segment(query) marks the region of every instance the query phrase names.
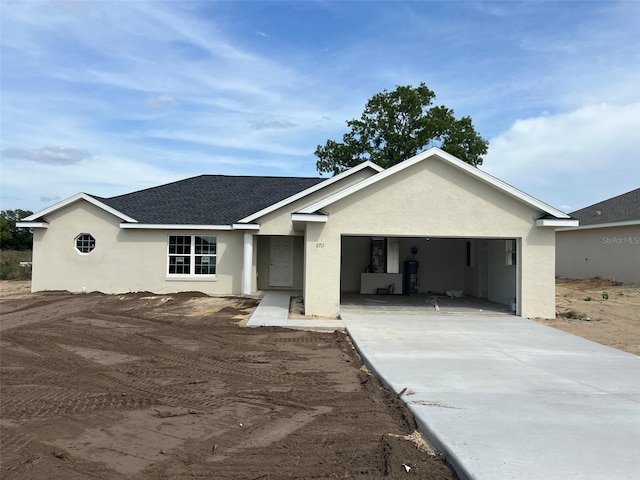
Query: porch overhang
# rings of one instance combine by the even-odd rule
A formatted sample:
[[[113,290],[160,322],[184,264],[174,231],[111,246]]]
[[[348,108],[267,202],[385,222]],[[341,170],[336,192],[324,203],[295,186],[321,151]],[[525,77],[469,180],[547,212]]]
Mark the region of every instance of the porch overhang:
[[[535,222],[536,227],[579,227],[579,220],[575,219],[569,219],[547,218],[543,218],[539,219],[536,219]]]
[[[323,213],[316,212],[308,214],[304,213],[292,213],[292,223],[294,231],[303,231],[307,223],[327,223],[328,219],[328,215]]]

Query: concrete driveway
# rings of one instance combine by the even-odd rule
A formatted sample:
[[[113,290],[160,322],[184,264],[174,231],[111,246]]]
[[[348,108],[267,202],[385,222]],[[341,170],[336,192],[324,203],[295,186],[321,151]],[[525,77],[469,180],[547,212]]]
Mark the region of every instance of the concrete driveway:
[[[422,431],[443,452],[462,478],[490,480],[512,479],[525,480],[564,479],[640,479],[640,358],[515,316],[428,315],[394,313],[382,314],[351,310],[341,312],[348,331],[365,362],[392,391],[399,392],[406,388],[402,397],[414,414]]]

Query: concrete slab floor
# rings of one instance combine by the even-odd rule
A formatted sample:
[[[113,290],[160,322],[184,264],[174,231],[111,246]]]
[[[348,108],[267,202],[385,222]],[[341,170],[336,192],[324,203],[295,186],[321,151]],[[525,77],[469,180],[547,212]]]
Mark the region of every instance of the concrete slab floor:
[[[506,479],[532,480],[557,479],[623,479],[640,478],[640,358],[515,316],[430,315],[421,317],[400,312],[372,315],[363,310],[342,313],[348,331],[365,362],[392,391],[399,392],[406,388],[402,397],[414,414],[423,433],[443,451],[463,479],[495,480]]]
[[[482,298],[469,296],[461,297],[449,297],[443,294],[385,295],[346,293],[341,293],[341,311],[349,312],[353,311],[358,312],[365,310],[373,314],[393,312],[397,311],[422,315],[457,314],[494,314],[501,314],[512,315],[513,313],[509,311],[508,306]]]

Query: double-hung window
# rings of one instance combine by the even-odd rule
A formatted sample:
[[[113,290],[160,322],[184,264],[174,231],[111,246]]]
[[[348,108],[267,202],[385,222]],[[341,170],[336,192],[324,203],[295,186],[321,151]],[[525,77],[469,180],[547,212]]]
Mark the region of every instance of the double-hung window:
[[[201,276],[214,276],[216,273],[216,237],[207,235],[170,235],[168,243],[168,275]]]

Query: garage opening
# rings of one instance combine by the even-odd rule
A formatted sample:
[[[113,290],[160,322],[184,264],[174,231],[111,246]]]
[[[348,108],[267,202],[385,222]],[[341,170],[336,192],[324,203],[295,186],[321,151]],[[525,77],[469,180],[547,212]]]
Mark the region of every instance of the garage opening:
[[[518,239],[508,238],[393,237],[371,235],[367,236],[343,236],[341,240],[341,304],[346,305],[362,302],[381,305],[407,305],[426,306],[434,311],[468,311],[517,312],[518,274]]]

